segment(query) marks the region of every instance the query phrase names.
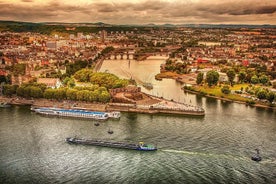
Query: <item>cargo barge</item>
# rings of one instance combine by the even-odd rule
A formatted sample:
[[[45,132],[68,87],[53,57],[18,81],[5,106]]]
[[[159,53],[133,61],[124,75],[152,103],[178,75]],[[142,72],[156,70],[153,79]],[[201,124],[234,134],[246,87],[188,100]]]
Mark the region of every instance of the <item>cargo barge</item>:
[[[153,145],[149,144],[144,144],[143,142],[139,142],[139,144],[126,143],[120,142],[114,142],[99,140],[91,140],[75,138],[70,137],[65,139],[68,143],[76,144],[89,145],[106,147],[117,148],[129,149],[133,150],[146,151],[156,151],[157,149],[158,148]]]

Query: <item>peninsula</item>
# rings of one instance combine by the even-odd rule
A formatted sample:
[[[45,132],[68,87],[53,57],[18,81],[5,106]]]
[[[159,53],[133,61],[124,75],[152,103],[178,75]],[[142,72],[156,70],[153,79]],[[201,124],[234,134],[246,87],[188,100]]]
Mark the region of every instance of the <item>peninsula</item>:
[[[112,100],[110,102],[104,103],[87,102],[81,101],[64,100],[34,99],[30,100],[30,99],[21,98],[13,97],[15,98],[0,97],[0,102],[5,102],[10,104],[19,105],[31,105],[35,107],[54,107],[66,109],[84,109],[96,111],[107,112],[113,111],[128,112],[136,113],[157,114],[172,114],[181,115],[204,116],[206,111],[201,107],[185,104],[149,95],[144,93],[140,91],[140,87],[133,86],[129,86],[124,88],[115,89],[111,91],[112,96]]]

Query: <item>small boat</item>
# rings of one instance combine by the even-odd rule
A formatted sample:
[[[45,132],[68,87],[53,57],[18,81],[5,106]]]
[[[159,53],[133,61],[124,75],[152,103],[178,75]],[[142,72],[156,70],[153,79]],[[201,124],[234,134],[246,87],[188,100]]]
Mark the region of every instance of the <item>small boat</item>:
[[[0,105],[0,107],[6,108],[7,107],[11,107],[11,104],[10,104],[6,102],[1,102]]]
[[[149,90],[153,89],[153,85],[150,83],[143,83],[143,87],[144,87]]]
[[[100,125],[99,122],[94,123],[95,126],[99,126]]]
[[[149,144],[144,144],[144,142],[140,142],[137,144],[127,143],[119,142],[115,142],[100,140],[91,140],[75,138],[70,137],[65,139],[66,142],[74,144],[91,145],[98,146],[115,148],[119,148],[135,150],[144,151],[156,151],[157,149],[158,148],[153,145]]]
[[[108,132],[109,134],[113,134],[114,132],[113,131],[109,129]]]
[[[119,119],[121,115],[121,113],[117,111],[114,111],[110,112],[106,112],[106,113],[110,119],[111,118]]]
[[[256,154],[254,154],[251,158],[251,160],[258,162],[262,160],[262,158],[259,154],[259,149],[254,149],[256,150]]]

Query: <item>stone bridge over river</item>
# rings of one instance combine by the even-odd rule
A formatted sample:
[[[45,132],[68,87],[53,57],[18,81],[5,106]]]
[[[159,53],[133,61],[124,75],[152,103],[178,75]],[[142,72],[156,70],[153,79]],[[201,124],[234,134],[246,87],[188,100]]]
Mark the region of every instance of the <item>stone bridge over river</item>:
[[[141,60],[145,59],[150,56],[169,56],[169,52],[167,51],[149,52],[144,52],[140,50],[142,49],[134,49],[122,48],[118,48],[116,49],[110,53],[106,55],[105,59],[108,60],[118,60],[116,59],[124,60],[122,59],[131,60],[129,59],[137,60]]]

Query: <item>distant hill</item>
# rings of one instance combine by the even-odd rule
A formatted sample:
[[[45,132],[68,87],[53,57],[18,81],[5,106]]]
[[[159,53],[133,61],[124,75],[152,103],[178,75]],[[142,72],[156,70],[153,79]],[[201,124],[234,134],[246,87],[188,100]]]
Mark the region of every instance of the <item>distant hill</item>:
[[[276,28],[276,25],[267,25],[269,24],[263,25],[255,25],[239,24],[179,24],[181,25],[177,25],[177,27],[183,27],[200,28]]]
[[[113,24],[107,24],[102,22],[90,23],[74,23],[52,22],[47,22],[35,23],[31,22],[9,21],[0,21],[0,31],[24,32],[36,32],[44,34],[50,34],[54,32],[65,32],[70,33],[82,32],[86,33],[97,32],[103,29],[110,31],[130,31],[136,28],[142,29],[148,27],[157,27],[172,28],[177,27],[200,28],[231,28],[235,29],[242,28],[276,28],[276,25],[252,25],[230,24],[168,24],[170,23],[164,24],[156,24],[152,23],[143,25],[137,24],[132,25],[130,24],[119,25]],[[66,27],[77,27],[73,30],[66,30]]]

